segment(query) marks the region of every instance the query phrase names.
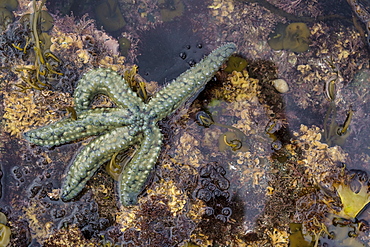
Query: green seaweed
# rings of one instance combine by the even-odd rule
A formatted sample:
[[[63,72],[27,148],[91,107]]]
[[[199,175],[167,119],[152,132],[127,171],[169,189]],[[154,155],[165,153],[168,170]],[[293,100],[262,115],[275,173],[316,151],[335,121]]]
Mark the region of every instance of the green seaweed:
[[[97,17],[97,20],[103,25],[104,29],[108,32],[112,32],[117,31],[123,28],[126,24],[126,23],[120,10],[117,0],[106,0],[99,4],[95,7],[95,13]]]
[[[300,223],[290,223],[289,225],[291,234],[290,235],[289,237],[290,245],[288,246],[293,247],[312,247],[314,246],[314,242],[311,235],[303,234],[302,229],[302,224]]]
[[[14,14],[10,11],[7,9],[3,7],[0,7],[0,31],[5,30],[8,25],[9,24],[13,22],[14,18]]]
[[[10,241],[11,230],[10,229],[7,225],[6,227],[7,219],[5,215],[5,214],[0,212],[0,246],[4,246],[4,247],[8,245]]]
[[[246,68],[248,64],[246,60],[247,59],[245,59],[241,57],[235,56],[231,56],[227,63],[227,67],[223,70],[226,72],[231,73],[232,71],[236,71],[240,72]]]
[[[288,25],[283,24],[279,23],[276,28],[275,31],[270,34],[269,37],[268,43],[272,49],[277,50],[288,50],[299,53],[307,51],[309,47],[309,41],[310,31],[305,23],[292,23]]]
[[[9,10],[9,11],[13,11],[17,9],[19,4],[17,0],[0,0],[0,8],[5,8]]]
[[[120,37],[122,38],[118,39],[119,45],[119,50],[121,54],[121,55],[126,56],[127,56],[129,51],[131,47],[131,41],[128,39],[124,37]]]
[[[350,134],[350,130],[349,126],[352,120],[353,114],[354,113],[351,107],[350,107],[348,111],[347,116],[343,124],[339,125],[336,121],[337,113],[336,106],[334,102],[335,101],[331,101],[324,120],[324,126],[323,141],[327,143],[329,146],[336,145],[343,146],[346,140]],[[329,125],[329,119],[331,116],[331,121]]]

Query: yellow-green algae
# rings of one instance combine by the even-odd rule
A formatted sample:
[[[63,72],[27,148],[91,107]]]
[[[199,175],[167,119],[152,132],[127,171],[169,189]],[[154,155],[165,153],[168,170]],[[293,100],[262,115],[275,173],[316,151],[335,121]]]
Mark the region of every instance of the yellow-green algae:
[[[335,189],[336,188],[343,205],[343,206],[342,210],[338,213],[339,216],[347,219],[351,218],[355,218],[363,209],[370,201],[370,195],[368,192],[368,187],[363,185],[358,193],[356,193],[351,189],[349,185],[343,184],[334,184]]]
[[[230,58],[227,63],[227,67],[223,70],[229,73],[231,73],[234,71],[240,72],[244,70],[247,66],[248,65],[247,60],[241,57],[235,56],[230,57]]]
[[[131,42],[128,38],[122,37],[118,39],[119,46],[119,50],[121,54],[121,55],[126,56],[128,55],[128,51],[130,50],[131,46]]]
[[[286,26],[286,25],[279,23],[276,28],[274,32],[270,34],[270,39],[269,37],[268,43],[272,49],[277,50],[288,50],[299,53],[307,51],[309,47],[309,41],[310,31],[305,23],[292,23]]]
[[[293,247],[311,247],[313,246],[312,237],[307,235],[308,234],[304,235],[302,231],[302,224],[300,223],[290,223],[289,226],[291,234],[290,235],[289,237],[290,245],[288,246]]]
[[[5,30],[6,26],[12,22],[13,22],[14,18],[14,16],[12,12],[5,8],[1,7],[0,8],[0,30]]]
[[[126,25],[126,23],[120,10],[119,5],[117,0],[106,0],[98,4],[95,8],[95,12],[98,20],[103,26],[105,30],[109,32],[113,32],[118,30],[122,28]]]
[[[7,225],[6,227],[7,220],[6,215],[0,212],[0,247],[4,247],[8,245],[10,241],[11,230],[10,229]]]
[[[17,9],[19,4],[17,0],[0,0],[0,8],[5,8],[11,11],[13,11]]]

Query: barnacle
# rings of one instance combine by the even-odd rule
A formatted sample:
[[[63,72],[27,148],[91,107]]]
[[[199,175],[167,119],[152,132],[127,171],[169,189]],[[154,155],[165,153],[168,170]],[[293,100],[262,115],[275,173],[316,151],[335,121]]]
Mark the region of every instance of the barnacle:
[[[179,215],[185,208],[188,198],[186,194],[172,181],[169,181],[161,180],[157,186],[153,189],[149,189],[147,192],[149,196],[164,195],[165,195],[167,205],[168,205],[173,216]]]
[[[299,162],[304,166],[306,170],[305,172],[312,178],[312,175],[316,182],[320,183],[324,181],[324,178],[335,172],[340,173],[341,171],[336,162],[342,162],[342,163],[346,161],[346,154],[344,154],[340,148],[336,147],[330,147],[325,143],[321,142],[322,137],[320,132],[320,128],[316,127],[307,128],[309,127],[302,125],[301,124],[300,133],[294,133],[294,135],[298,137],[297,141],[299,146],[301,146],[305,153],[304,158]]]
[[[71,104],[72,99],[68,93],[58,93],[45,90],[42,95],[38,92],[30,92],[25,96],[19,92],[15,91],[11,92],[4,92],[4,101],[5,105],[3,118],[5,119],[5,123],[4,130],[12,135],[20,137],[21,133],[29,129],[30,127],[43,125],[59,119],[64,115],[54,109],[64,109]]]
[[[272,244],[272,245],[277,247],[281,246],[287,246],[285,245],[289,242],[288,239],[289,235],[288,234],[286,231],[282,231],[275,228],[271,231],[266,231],[267,235],[271,238]]]
[[[86,240],[83,235],[80,229],[76,226],[70,226],[70,227],[58,229],[55,233],[48,237],[44,243],[44,246],[77,246],[81,247],[84,246],[88,247],[92,247],[98,245],[92,240]]]
[[[211,12],[213,16],[218,20],[216,21],[224,22],[228,20],[234,11],[236,3],[232,2],[233,1],[214,0],[213,2],[212,0],[212,5],[209,5],[208,8],[211,9]]]
[[[243,101],[249,101],[255,99],[259,92],[260,87],[258,84],[258,79],[250,78],[248,72],[244,70],[240,72],[234,70],[228,77],[223,88],[217,90],[215,93],[216,96],[219,95],[219,97],[229,102],[236,101],[238,102]]]

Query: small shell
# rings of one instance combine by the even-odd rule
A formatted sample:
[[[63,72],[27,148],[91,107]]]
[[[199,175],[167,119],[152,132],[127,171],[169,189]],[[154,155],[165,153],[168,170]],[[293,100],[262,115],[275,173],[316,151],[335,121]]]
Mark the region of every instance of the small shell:
[[[289,87],[287,83],[284,79],[276,79],[272,81],[272,84],[279,93],[285,93],[289,91]]]

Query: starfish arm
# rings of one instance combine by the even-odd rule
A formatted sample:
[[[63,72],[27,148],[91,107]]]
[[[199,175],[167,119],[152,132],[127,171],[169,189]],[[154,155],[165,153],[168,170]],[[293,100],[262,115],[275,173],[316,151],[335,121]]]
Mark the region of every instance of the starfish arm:
[[[43,146],[56,146],[85,137],[99,134],[108,130],[118,127],[131,124],[135,122],[135,117],[129,109],[113,108],[99,108],[82,112],[81,112],[76,120],[70,118],[64,119],[55,123],[24,133],[24,138],[35,144]]]
[[[62,186],[61,197],[64,200],[69,200],[76,196],[84,187],[87,182],[101,165],[112,157],[114,153],[126,149],[140,141],[139,135],[134,135],[129,127],[121,127],[110,131],[107,133],[97,138],[84,147],[78,154],[69,168],[69,170]]]
[[[94,97],[98,94],[102,94],[106,95],[116,104],[120,107],[126,107],[131,109],[134,111],[139,111],[143,108],[144,104],[141,98],[136,95],[130,88],[128,84],[125,82],[124,78],[114,71],[107,69],[100,68],[98,69],[92,70],[84,75],[79,81],[74,93],[74,99],[77,113],[89,109],[91,103]]]
[[[154,124],[144,132],[144,138],[139,149],[135,154],[131,161],[126,165],[120,175],[118,188],[119,192],[119,198],[122,205],[125,206],[132,205],[137,203],[137,197],[141,192],[150,172],[154,166],[156,162],[161,149],[162,139],[162,135],[159,128]]]
[[[231,43],[228,43],[215,50],[196,65],[180,75],[180,76],[166,86],[151,99],[147,105],[147,108],[149,112],[149,118],[153,119],[160,120],[167,116],[179,108],[184,103],[193,97],[196,97],[203,89],[205,85],[214,75],[222,64],[235,52],[236,48],[235,44]]]

